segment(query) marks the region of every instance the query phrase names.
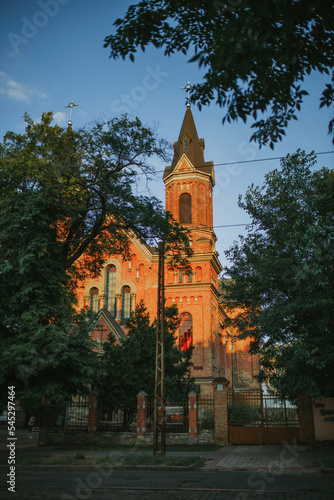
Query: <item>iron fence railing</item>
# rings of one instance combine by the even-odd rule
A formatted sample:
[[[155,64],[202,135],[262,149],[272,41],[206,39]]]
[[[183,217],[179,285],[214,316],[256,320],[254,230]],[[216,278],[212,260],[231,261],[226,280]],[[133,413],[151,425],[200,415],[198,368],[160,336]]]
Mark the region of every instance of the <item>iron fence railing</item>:
[[[264,395],[261,393],[228,393],[228,420],[230,426],[254,426],[277,427],[298,427],[298,422],[297,407],[289,401],[278,396],[274,395]]]
[[[84,430],[82,431],[88,430],[88,423],[89,409],[90,403],[88,399],[82,399],[78,401],[72,401],[67,407],[66,426],[66,430]]]
[[[214,402],[213,398],[207,397],[202,397],[197,400],[198,408],[198,430],[214,430]]]
[[[84,398],[78,397],[70,403],[67,407],[62,405],[50,405],[41,408],[39,414],[39,426],[50,429],[66,429],[66,431],[86,431],[88,430],[89,400]]]
[[[110,431],[117,432],[136,431],[137,426],[136,419],[136,409],[120,410],[108,410],[99,408],[99,415],[97,431]]]

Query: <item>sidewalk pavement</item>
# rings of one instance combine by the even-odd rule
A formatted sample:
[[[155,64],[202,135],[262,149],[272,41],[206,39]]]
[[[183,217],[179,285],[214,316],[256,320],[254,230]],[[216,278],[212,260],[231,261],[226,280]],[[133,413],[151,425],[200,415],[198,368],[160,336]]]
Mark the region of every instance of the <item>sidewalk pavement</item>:
[[[199,456],[205,458],[204,470],[233,470],[240,471],[251,470],[271,471],[281,473],[311,472],[326,469],[323,464],[329,459],[334,460],[334,445],[304,445],[283,443],[279,445],[235,445],[223,447],[216,451],[206,451],[192,450],[191,445],[187,450],[173,451],[167,451],[167,456]],[[110,449],[98,450],[85,449],[81,446],[77,448],[73,445],[72,449],[50,446],[38,446],[38,433],[33,433],[34,439],[29,439],[27,432],[22,430],[18,433],[16,445],[17,452],[38,453],[56,456],[73,456],[80,449],[86,457],[124,456],[131,454],[152,456],[152,451],[135,446],[129,447],[129,450],[113,450],[113,444],[110,445]],[[1,454],[6,453],[6,442],[1,440]],[[334,468],[327,471],[334,473]]]
[[[282,473],[288,473],[305,471],[310,472],[325,468],[322,463],[322,459],[334,459],[334,446],[310,446],[286,443],[281,445],[268,445],[230,446],[222,448],[213,454],[206,463],[205,468],[219,470],[257,470],[276,471]]]

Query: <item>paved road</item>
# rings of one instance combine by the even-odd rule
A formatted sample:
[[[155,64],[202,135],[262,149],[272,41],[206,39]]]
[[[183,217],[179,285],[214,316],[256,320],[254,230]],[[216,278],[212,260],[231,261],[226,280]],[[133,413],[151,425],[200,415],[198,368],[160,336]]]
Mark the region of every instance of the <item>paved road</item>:
[[[272,500],[328,500],[334,498],[334,475],[327,475],[318,473],[291,475],[260,472],[210,471],[156,471],[112,470],[112,468],[93,468],[92,471],[64,470],[39,472],[41,471],[17,470],[16,487],[15,494],[6,491],[6,486],[2,483],[0,494],[2,500],[11,498],[35,500],[71,500],[75,499],[92,500],[153,500],[157,499],[188,500],[214,500],[218,499],[231,500],[251,500],[255,499]]]

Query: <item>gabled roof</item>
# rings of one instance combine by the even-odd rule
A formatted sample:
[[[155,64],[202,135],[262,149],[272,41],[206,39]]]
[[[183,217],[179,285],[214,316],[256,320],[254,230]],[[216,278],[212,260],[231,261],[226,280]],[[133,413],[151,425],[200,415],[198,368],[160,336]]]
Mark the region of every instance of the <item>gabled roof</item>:
[[[198,172],[199,171],[213,176],[213,162],[204,162],[204,150],[205,146],[204,139],[199,139],[192,113],[190,107],[187,107],[177,142],[173,143],[174,151],[174,155],[172,165],[165,168],[163,179],[172,173],[181,158],[184,153]]]
[[[98,314],[94,321],[93,321],[91,330],[93,333],[102,320],[104,320],[104,321],[112,333],[114,334],[117,341],[120,342],[124,341],[127,338],[126,335],[121,327],[116,321],[110,312],[105,309],[101,309]]]

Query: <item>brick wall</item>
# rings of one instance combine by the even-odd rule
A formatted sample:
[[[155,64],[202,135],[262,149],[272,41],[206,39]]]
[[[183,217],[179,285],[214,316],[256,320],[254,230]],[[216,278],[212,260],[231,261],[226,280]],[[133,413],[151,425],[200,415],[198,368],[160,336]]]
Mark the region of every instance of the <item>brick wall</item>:
[[[213,380],[214,394],[214,409],[215,431],[215,442],[224,446],[228,446],[228,412],[227,389],[229,383],[225,377],[221,377]]]

